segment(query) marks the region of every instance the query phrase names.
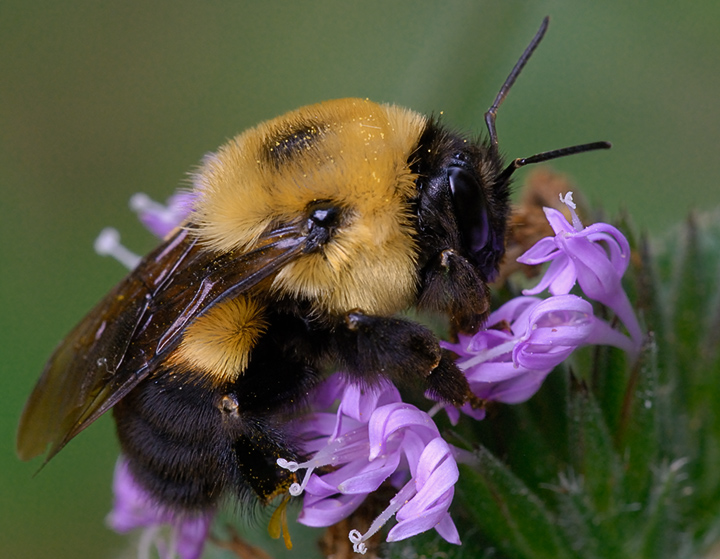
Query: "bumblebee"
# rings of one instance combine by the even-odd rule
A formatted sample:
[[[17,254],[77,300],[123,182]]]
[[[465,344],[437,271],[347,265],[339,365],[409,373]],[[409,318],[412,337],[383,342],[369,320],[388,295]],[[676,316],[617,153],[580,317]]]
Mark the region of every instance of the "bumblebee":
[[[342,99],[304,107],[242,133],[205,160],[194,177],[194,207],[188,219],[114,288],[57,347],[26,405],[20,423],[17,446],[20,457],[27,460],[48,450],[48,460],[97,418],[112,408],[122,449],[137,481],[161,503],[176,510],[198,511],[216,504],[225,494],[266,503],[289,486],[291,474],[275,465],[278,458],[299,459],[301,453],[288,428],[310,391],[329,370],[339,369],[363,384],[385,377],[401,385],[421,386],[442,400],[460,405],[474,398],[463,375],[430,329],[399,314],[411,307],[445,314],[454,333],[475,330],[489,313],[489,285],[502,258],[509,211],[509,182],[514,170],[526,164],[610,145],[597,143],[548,152],[504,165],[498,150],[495,112],[547,28],[547,19],[507,80],[486,116],[489,139],[474,141],[415,111],[361,99]]]

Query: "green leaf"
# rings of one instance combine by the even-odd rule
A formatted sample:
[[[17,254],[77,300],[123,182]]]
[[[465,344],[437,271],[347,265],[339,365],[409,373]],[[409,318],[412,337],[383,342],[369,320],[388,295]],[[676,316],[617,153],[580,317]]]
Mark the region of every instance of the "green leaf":
[[[707,378],[703,378],[703,368],[698,366],[703,357],[703,343],[711,321],[711,313],[714,309],[718,285],[717,269],[720,258],[717,248],[718,238],[713,238],[718,232],[716,227],[697,217],[692,215],[680,232],[682,244],[677,255],[677,262],[671,302],[672,306],[672,337],[669,341],[673,343],[677,353],[678,379],[685,390],[691,406],[704,398],[703,386],[707,383]]]
[[[631,372],[627,387],[620,420],[620,427],[616,435],[617,446],[625,462],[625,499],[630,502],[642,499],[649,487],[650,479],[648,473],[654,467],[658,452],[659,440],[657,395],[658,385],[657,348],[655,336],[651,334],[646,341],[640,356]]]
[[[477,454],[477,463],[472,466],[461,465],[461,476],[457,488],[465,507],[470,513],[481,532],[509,557],[527,559],[558,559],[574,557],[558,528],[556,519],[543,504],[540,498],[533,492],[502,463],[485,449],[481,448]],[[538,459],[532,455],[529,459]]]
[[[617,489],[622,478],[622,469],[601,410],[592,394],[584,383],[576,381],[572,382],[568,406],[569,426],[569,443],[574,471],[583,477],[585,489],[592,503],[592,507],[599,512],[608,513],[615,504]]]
[[[555,496],[557,503],[559,522],[573,549],[581,559],[589,559],[611,557],[622,557],[622,539],[619,535],[617,529],[613,529],[607,519],[613,520],[611,516],[600,513],[596,510],[591,499],[586,490],[583,477],[572,473],[560,474]]]
[[[677,499],[682,478],[681,472],[687,461],[682,458],[664,466],[657,471],[656,478],[649,502],[643,515],[642,529],[639,533],[638,555],[647,559],[672,558],[678,557],[678,550],[687,536],[678,524],[680,516]]]
[[[557,470],[565,464],[568,458],[567,443],[567,424],[565,414],[557,411],[567,408],[567,371],[565,367],[560,367],[550,373],[537,394],[527,402],[517,405],[490,404],[486,420],[473,423],[473,439],[483,445],[497,456],[502,456],[508,467],[525,483],[532,486],[554,479]],[[529,460],[527,456],[542,456],[542,459]]]
[[[401,541],[381,545],[379,556],[388,559],[428,558],[441,559],[505,559],[505,556],[499,556],[496,548],[479,533],[477,527],[464,523],[462,518],[454,512],[452,516],[460,532],[462,539],[461,545],[454,545],[445,541],[434,529]],[[354,558],[363,559],[361,555],[355,555]]]
[[[643,234],[637,250],[638,263],[630,268],[635,280],[637,295],[635,302],[639,315],[640,320],[644,323],[647,331],[653,334],[656,342],[657,358],[659,366],[659,382],[666,383],[669,370],[669,364],[675,359],[671,344],[665,343],[668,327],[668,300],[667,289],[663,289],[658,271],[657,261],[653,256],[650,240]]]
[[[669,460],[681,457],[690,458],[687,471],[693,483],[692,506],[697,507],[693,517],[699,525],[712,522],[717,511],[720,497],[720,469],[716,466],[720,461],[720,308],[720,213],[716,212],[693,215],[682,225],[672,230],[662,242],[655,245],[657,267],[664,282],[665,301],[670,326],[664,336],[658,337],[660,372],[660,393],[668,392],[672,408],[665,413],[665,403],[660,400],[661,444]]]
[[[618,429],[627,387],[628,377],[628,359],[625,353],[617,348],[606,346],[595,346],[590,348],[593,354],[592,367],[592,391],[602,412],[609,431],[614,432]]]

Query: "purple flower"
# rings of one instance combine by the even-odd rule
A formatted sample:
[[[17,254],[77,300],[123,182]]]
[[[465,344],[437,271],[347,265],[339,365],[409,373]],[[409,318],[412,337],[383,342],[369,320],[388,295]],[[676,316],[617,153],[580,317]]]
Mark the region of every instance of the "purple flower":
[[[131,209],[137,213],[140,220],[147,229],[156,236],[162,238],[184,222],[192,210],[192,204],[196,194],[186,191],[179,191],[169,198],[166,205],[156,202],[143,193],[138,193],[132,196],[130,203]],[[120,234],[115,228],[107,227],[101,231],[94,244],[95,251],[100,255],[113,257],[130,270],[134,269],[142,258],[128,249],[120,241]]]
[[[174,229],[184,222],[192,210],[195,194],[189,191],[178,191],[167,200],[167,204],[164,205],[153,200],[144,193],[137,193],[130,198],[130,208],[137,213],[140,220],[147,229],[158,237],[162,238],[166,236]]]
[[[547,289],[554,295],[568,294],[577,281],[585,295],[607,306],[622,320],[636,346],[634,352],[638,350],[642,340],[642,333],[634,312],[620,281],[628,266],[630,257],[629,243],[619,230],[609,224],[599,223],[584,227],[575,213],[571,191],[562,201],[569,205],[573,220],[571,225],[559,210],[544,208],[546,216],[556,236],[543,238],[518,259],[520,263],[535,265],[547,262],[551,263],[538,285],[522,292],[527,295],[537,294]]]
[[[305,494],[299,522],[311,526],[330,526],[345,518],[358,508],[368,494],[376,490],[387,480],[401,489],[364,535],[354,529],[350,536],[356,552],[364,553],[366,541],[394,515],[398,522],[388,533],[388,541],[398,541],[434,527],[448,542],[459,544],[459,537],[448,511],[454,492],[454,485],[458,478],[458,469],[451,447],[441,438],[436,426],[428,414],[411,405],[402,402],[396,388],[388,382],[376,387],[365,389],[342,381],[338,374],[328,380],[322,392],[338,394],[340,401],[337,413],[315,413],[302,424],[302,435],[307,441],[306,450],[312,458],[301,464],[278,459],[278,464],[293,471],[307,469],[302,482],[289,488],[292,495]],[[318,474],[316,469],[332,465],[332,471]]]
[[[456,363],[466,374],[472,391],[479,399],[515,403],[525,401],[536,392],[549,372],[563,361],[578,347],[589,344],[611,345],[635,355],[638,350],[642,335],[636,318],[621,284],[621,278],[627,268],[630,254],[629,243],[615,227],[600,222],[584,229],[574,210],[571,193],[560,199],[570,207],[573,222],[572,226],[558,210],[543,208],[556,236],[543,238],[517,260],[527,264],[551,263],[537,287],[523,292],[528,296],[548,289],[554,295],[545,300],[526,296],[513,299],[491,314],[487,322],[488,326],[473,336],[460,335],[457,344],[441,342],[442,346],[460,356]],[[593,315],[592,305],[582,298],[569,294],[576,281],[587,296],[609,306],[625,324],[631,337],[624,335]],[[484,417],[485,411],[467,404],[460,409],[478,420]],[[445,408],[452,422],[458,422],[459,412],[454,407],[437,404]]]
[[[627,351],[634,350],[633,342],[604,321],[594,316],[592,306],[588,301],[574,295],[557,295],[544,300],[533,297],[516,297],[489,316],[487,328],[471,336],[460,335],[457,345],[441,341],[442,346],[456,353],[459,357],[456,363],[465,372],[472,391],[479,399],[515,403],[525,401],[538,390],[546,376],[580,346],[588,344],[612,345]],[[483,419],[484,410],[477,410],[466,404],[461,410],[478,419]],[[457,409],[446,407],[451,420],[454,424],[459,418]]]
[[[108,525],[115,531],[123,533],[139,528],[145,529],[140,542],[140,556],[149,556],[150,546],[154,543],[163,559],[178,557],[182,559],[196,559],[201,556],[214,514],[213,510],[201,513],[189,514],[182,514],[171,511],[158,504],[134,479],[124,458],[120,456],[116,466],[113,484],[113,489],[115,497],[113,509],[107,518]],[[168,526],[170,530],[169,538],[165,541],[161,536],[160,531],[163,526]]]

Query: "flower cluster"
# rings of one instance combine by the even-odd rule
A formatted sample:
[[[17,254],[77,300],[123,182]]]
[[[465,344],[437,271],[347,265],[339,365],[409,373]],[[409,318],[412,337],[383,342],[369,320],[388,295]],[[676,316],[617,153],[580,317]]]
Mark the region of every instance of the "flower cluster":
[[[630,262],[630,249],[628,241],[618,229],[608,224],[599,223],[584,227],[576,213],[571,191],[562,200],[570,210],[573,221],[571,225],[558,210],[547,208],[543,209],[556,236],[543,238],[517,260],[521,263],[535,265],[547,262],[551,263],[539,284],[533,289],[523,292],[528,295],[536,294],[548,289],[552,295],[568,294],[576,282],[587,297],[603,304],[613,311],[624,324],[637,348],[642,342],[642,333],[634,312],[621,283],[622,278]]]
[[[387,381],[366,390],[344,381],[340,375],[334,375],[322,386],[319,400],[327,409],[328,400],[337,399],[339,403],[336,413],[316,413],[304,420],[299,435],[308,441],[304,449],[313,457],[300,464],[278,459],[278,465],[294,471],[306,469],[303,481],[290,488],[291,495],[305,494],[302,512],[298,520],[308,526],[330,526],[347,517],[362,504],[366,496],[375,491],[387,480],[399,491],[364,535],[354,529],[350,535],[356,552],[364,553],[365,542],[394,515],[399,522],[389,531],[387,541],[398,541],[433,528],[449,542],[459,544],[459,536],[448,511],[454,492],[454,485],[458,478],[458,469],[451,447],[444,441],[431,417],[411,404],[403,403],[396,388]],[[332,465],[332,470],[324,472],[320,469]]]
[[[317,527],[334,525],[356,511],[368,495],[385,485],[398,491],[364,534],[354,529],[349,535],[356,552],[364,553],[367,540],[395,516],[396,523],[388,532],[387,541],[398,541],[433,528],[450,543],[461,543],[449,511],[459,473],[457,463],[464,454],[444,441],[430,414],[402,401],[398,391],[388,380],[368,388],[351,383],[338,373],[325,381],[312,396],[312,411],[295,426],[307,460],[301,463],[278,459],[278,465],[294,472],[304,470],[302,481],[290,487],[291,496],[304,496],[299,522]],[[555,234],[538,242],[517,261],[527,264],[551,263],[538,285],[492,312],[485,327],[473,336],[460,335],[457,343],[440,342],[458,356],[457,365],[464,371],[474,394],[481,400],[517,403],[527,400],[538,390],[546,376],[580,346],[591,344],[611,345],[637,356],[643,334],[620,281],[631,257],[628,242],[616,228],[601,222],[585,228],[576,215],[570,192],[562,201],[570,208],[572,224],[557,210],[545,208],[545,214]],[[119,532],[142,526],[146,530],[145,545],[155,540],[158,525],[171,525],[171,544],[159,543],[161,554],[169,557],[177,551],[183,559],[196,559],[201,553],[212,516],[179,517],[161,508],[135,484],[122,457],[115,473],[116,504],[108,523]],[[189,215],[193,195],[185,193],[172,197],[166,207],[137,194],[131,203],[143,223],[156,235],[165,236]],[[99,253],[112,255],[132,268],[140,259],[121,245],[116,230],[104,231],[95,246]],[[625,327],[625,333],[594,315],[591,299],[610,308]],[[458,422],[461,411],[479,420],[484,417],[484,408],[466,404],[461,410],[438,403],[445,408],[452,422]],[[577,283],[585,298],[569,293]],[[551,295],[543,299],[535,296],[547,289]]]
[[[609,224],[598,223],[585,228],[576,214],[571,192],[562,200],[570,209],[572,224],[557,209],[543,208],[555,235],[543,238],[517,260],[530,265],[552,262],[537,286],[523,291],[523,296],[512,299],[490,315],[485,328],[472,336],[460,335],[457,343],[441,343],[458,355],[457,364],[466,374],[473,392],[479,399],[513,404],[525,401],[539,389],[546,376],[578,347],[589,344],[615,346],[636,357],[642,341],[641,329],[620,281],[631,259],[629,244],[620,231]],[[577,283],[587,298],[606,305],[624,323],[628,336],[594,315],[591,303],[585,299],[569,293]],[[484,410],[466,405],[460,410],[477,419],[484,418]],[[446,410],[453,424],[459,420],[459,410],[447,405]],[[545,299],[531,297],[546,290],[552,295]]]

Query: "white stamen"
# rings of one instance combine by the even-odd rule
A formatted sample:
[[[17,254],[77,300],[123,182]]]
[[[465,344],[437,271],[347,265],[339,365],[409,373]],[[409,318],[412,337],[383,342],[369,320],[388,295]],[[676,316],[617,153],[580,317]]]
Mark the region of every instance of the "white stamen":
[[[177,546],[179,534],[180,529],[176,526],[172,526],[169,537],[169,548],[164,556],[168,558],[175,559],[177,556]]]
[[[143,530],[138,545],[138,559],[150,559],[151,555],[151,547],[159,538],[160,526],[157,525],[151,526]]]
[[[503,343],[493,348],[481,351],[477,355],[470,359],[458,363],[458,365],[462,370],[466,370],[471,367],[491,360],[504,354],[511,353],[515,346],[521,340],[515,339]]]
[[[447,404],[442,402],[438,402],[433,406],[432,407],[427,413],[431,418],[435,415],[447,405]]]
[[[576,205],[573,201],[573,193],[574,192],[570,191],[564,196],[561,194],[559,194],[559,198],[561,202],[568,206],[569,208],[574,210],[577,206]]]
[[[571,214],[573,227],[578,231],[582,231],[584,227],[579,217],[575,211],[577,207],[573,200],[573,192],[569,190],[566,195],[559,194],[559,198],[561,202],[565,204],[569,209]]]
[[[94,248],[97,254],[104,256],[112,256],[123,265],[131,270],[137,266],[141,259],[141,257],[131,251],[120,243],[120,234],[115,228],[109,227],[102,230],[96,239],[94,244]]]
[[[336,465],[342,462],[348,462],[361,457],[367,457],[369,452],[367,441],[367,426],[354,430],[330,441],[309,460],[301,463],[280,458],[276,460],[277,465],[292,472],[302,469],[307,469],[301,483],[293,483],[288,490],[292,496],[298,496],[302,494],[309,481],[314,469],[327,465]]]
[[[388,507],[374,520],[366,533],[362,534],[357,530],[354,529],[349,532],[349,539],[353,545],[353,549],[355,553],[365,554],[367,550],[367,546],[363,543],[373,536],[385,524],[395,515],[397,511],[401,508],[417,493],[415,481],[412,479],[390,500]]]
[[[367,547],[363,541],[363,536],[358,530],[354,529],[349,532],[349,539],[353,546],[353,550],[355,553],[364,554],[367,552]]]
[[[295,472],[299,469],[306,468],[305,474],[301,483],[292,483],[288,490],[291,496],[297,497],[302,494],[309,480],[312,473],[316,466],[312,464],[312,460],[299,465],[296,461],[289,461],[280,457],[276,461],[278,466],[291,472]]]
[[[164,205],[153,200],[145,193],[136,193],[130,198],[129,205],[132,211],[137,213],[151,211],[162,214],[168,211],[168,208]]]
[[[277,458],[277,465],[284,469],[291,471],[289,472],[294,472],[298,470],[300,466],[296,461],[289,461],[282,458]]]
[[[306,474],[301,484],[296,482],[291,484],[288,490],[291,496],[296,497],[300,496],[304,491],[310,478],[310,474],[313,472],[311,468]]]

